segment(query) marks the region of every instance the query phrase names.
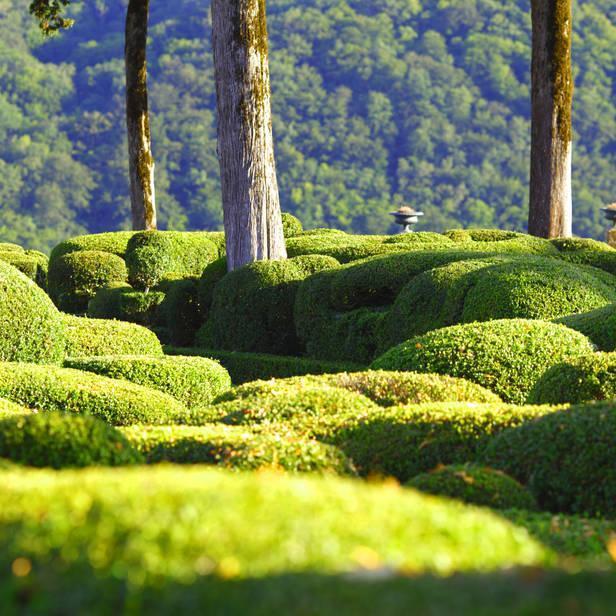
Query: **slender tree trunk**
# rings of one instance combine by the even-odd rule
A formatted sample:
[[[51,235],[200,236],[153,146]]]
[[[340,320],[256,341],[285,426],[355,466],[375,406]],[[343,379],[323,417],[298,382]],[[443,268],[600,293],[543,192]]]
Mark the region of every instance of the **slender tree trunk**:
[[[157,224],[156,217],[154,173],[154,159],[152,154],[148,104],[147,77],[147,61],[146,57],[149,7],[149,0],[129,0],[126,20],[125,43],[126,93],[126,107],[131,205],[133,229],[138,230],[156,229]]]
[[[212,0],[213,45],[218,111],[218,152],[220,166],[228,267],[229,271],[256,260],[286,259],[274,155],[271,116],[271,102],[265,0]]]
[[[572,19],[571,0],[532,0],[532,102],[531,169],[529,218],[529,234],[546,238],[561,237],[570,237],[572,233],[572,197],[571,182],[572,130],[571,121],[573,90],[573,82],[571,65]]]

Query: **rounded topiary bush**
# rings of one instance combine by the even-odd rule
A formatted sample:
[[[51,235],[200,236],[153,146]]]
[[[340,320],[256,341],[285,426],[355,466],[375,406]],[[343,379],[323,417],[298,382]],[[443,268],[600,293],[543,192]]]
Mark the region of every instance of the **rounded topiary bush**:
[[[284,212],[286,213],[282,213],[282,218],[283,234],[285,238],[289,238],[294,237],[300,235],[303,231],[303,226],[300,220],[296,217],[289,213]]]
[[[40,363],[58,363],[62,360],[66,343],[64,326],[60,314],[50,299],[40,287],[12,266],[0,261],[0,361],[18,361]]]
[[[95,295],[97,290],[113,282],[125,282],[127,278],[127,270],[124,260],[120,257],[110,253],[99,251],[79,251],[66,254],[52,260],[48,275],[48,285],[50,295],[58,307],[65,312],[84,313],[87,309],[89,300]]]
[[[503,432],[490,442],[482,456],[482,461],[492,467],[500,469],[526,484],[542,507],[552,511],[596,515],[612,518],[616,515],[616,466],[614,462],[614,444],[616,440],[616,403],[604,403],[582,405],[559,411],[523,425]]]
[[[137,463],[142,461],[142,457],[119,431],[101,420],[90,416],[71,416],[58,413],[40,413],[0,419],[0,456],[28,466],[62,468],[70,467],[103,466],[117,466]]]
[[[163,424],[182,419],[188,411],[181,403],[171,396],[158,391],[125,381],[112,379],[87,372],[72,369],[21,363],[0,363],[0,396],[30,408],[42,411],[57,411],[91,415],[101,418],[114,425],[131,425],[136,423],[153,424]]]
[[[592,340],[599,349],[605,351],[616,351],[616,302],[606,306],[584,313],[570,315],[554,321],[582,333]]]
[[[47,289],[48,262],[48,258],[45,254],[32,250],[25,251],[22,249],[21,251],[11,250],[3,251],[0,247],[0,259],[11,265],[23,273],[43,289]]]
[[[186,357],[178,356],[156,357],[120,355],[116,356],[87,357],[80,359],[69,359],[64,363],[68,367],[90,372],[115,379],[122,379],[161,391],[174,397],[190,408],[206,406],[216,397],[231,387],[231,380],[227,371],[216,361],[200,357]]]
[[[117,319],[148,326],[156,325],[160,318],[159,309],[165,298],[165,293],[160,291],[152,291],[146,292],[135,290],[129,285],[117,283],[98,289],[95,296],[89,301],[87,315],[92,318],[103,319]]]
[[[134,324],[115,320],[93,319],[79,317],[71,315],[62,315],[62,320],[65,326],[67,342],[66,349],[66,357],[73,358],[117,354],[132,354],[154,356],[163,356],[163,351],[160,342],[154,333],[144,327]]]
[[[6,399],[0,398],[0,418],[8,417],[12,417],[16,415],[31,414],[32,410]]]
[[[470,504],[498,509],[520,509],[533,510],[537,509],[536,501],[528,490],[513,478],[500,471],[489,468],[471,464],[465,464],[440,467],[428,473],[420,474],[409,481],[406,485],[425,493],[453,498]]]
[[[498,394],[504,401],[520,404],[524,403],[536,381],[552,366],[568,359],[590,353],[594,350],[591,341],[581,334],[564,326],[540,321],[513,319],[453,326],[433,331],[411,339],[389,350],[372,364],[373,369],[431,372],[465,378],[481,385]]]
[[[550,241],[556,247],[559,252],[559,257],[564,260],[569,262],[590,265],[594,267],[602,269],[616,275],[616,250],[606,243],[586,238],[558,238]]]
[[[52,250],[50,258],[50,267],[54,261],[64,255],[79,251],[98,251],[113,254],[120,257],[124,257],[126,252],[129,240],[136,233],[133,231],[118,231],[96,234],[92,234],[80,236],[66,240],[60,243]]]

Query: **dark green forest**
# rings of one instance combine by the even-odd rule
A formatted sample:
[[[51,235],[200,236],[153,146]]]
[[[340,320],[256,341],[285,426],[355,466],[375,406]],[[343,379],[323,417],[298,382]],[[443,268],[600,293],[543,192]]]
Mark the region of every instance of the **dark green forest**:
[[[268,0],[276,151],[283,209],[297,215],[308,226],[330,226],[357,232],[391,232],[389,210],[404,202],[426,212],[421,228],[437,230],[468,225],[523,230],[526,224],[529,144],[530,10],[526,0]],[[0,0],[0,239],[46,250],[67,235],[125,228],[130,224],[123,103],[123,32],[126,0],[78,1],[71,10],[77,22],[72,30],[45,42],[27,12],[27,2]],[[162,227],[177,229],[219,229],[222,218],[216,150],[215,103],[208,0],[177,0],[173,3],[153,1],[151,12],[150,79],[154,148],[157,161],[157,197]],[[574,106],[574,230],[579,235],[601,237],[605,227],[598,208],[616,199],[616,0],[578,0],[574,6],[576,92]]]

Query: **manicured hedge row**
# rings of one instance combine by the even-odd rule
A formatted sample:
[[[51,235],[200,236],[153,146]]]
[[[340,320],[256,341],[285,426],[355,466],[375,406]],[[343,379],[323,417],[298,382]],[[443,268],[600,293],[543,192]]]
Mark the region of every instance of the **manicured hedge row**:
[[[411,339],[389,350],[371,365],[375,369],[432,372],[465,378],[481,385],[496,393],[505,401],[520,404],[524,403],[537,380],[552,366],[568,359],[590,353],[594,350],[591,341],[581,334],[564,326],[540,321],[513,319],[453,326],[433,331]]]
[[[67,343],[66,348],[66,357],[75,358],[115,354],[134,354],[154,356],[163,356],[162,346],[154,333],[144,327],[130,323],[113,320],[93,319],[78,317],[70,315],[62,315],[62,320],[66,330]]]
[[[116,232],[112,232],[80,236],[63,241],[52,250],[50,258],[50,268],[55,260],[66,254],[81,251],[98,251],[112,254],[124,258],[130,238],[136,233],[133,231],[120,231]]]
[[[80,359],[69,359],[64,363],[67,367],[94,373],[111,378],[124,380],[164,392],[175,398],[190,408],[206,406],[216,397],[231,387],[231,380],[227,371],[216,361],[200,357],[151,357],[135,355],[109,355],[111,356],[87,357]]]
[[[140,454],[132,447],[122,433],[105,422],[90,416],[72,416],[56,413],[40,413],[0,419],[0,456],[28,466],[61,468],[93,466],[117,466],[138,463],[142,461]]]
[[[6,399],[0,398],[0,418],[11,417],[18,415],[30,414],[32,410]]]
[[[612,274],[616,274],[616,250],[604,242],[600,242],[592,239],[572,238],[566,239],[555,239],[550,242],[556,247],[559,252],[559,257],[564,260],[574,263],[589,265],[606,271]]]
[[[129,425],[137,423],[154,424],[172,423],[180,419],[189,411],[175,399],[161,392],[128,382],[107,378],[94,374],[66,368],[19,363],[0,363],[0,396],[30,408],[46,411],[55,411],[94,415],[114,425]]]
[[[555,320],[557,322],[582,333],[592,340],[595,345],[601,350],[606,351],[616,351],[616,303],[611,304],[582,314],[575,314]]]
[[[94,297],[89,301],[87,315],[92,318],[117,319],[148,326],[156,325],[160,320],[158,312],[160,306],[165,299],[165,293],[155,290],[147,292],[139,291],[124,283],[117,283],[108,285],[99,289]]]
[[[42,289],[47,289],[48,257],[44,254],[34,250],[23,251],[19,246],[20,250],[1,248],[5,245],[0,244],[0,259],[16,268],[29,278],[37,283]]]
[[[336,448],[313,440],[302,439],[289,432],[282,437],[275,433],[249,431],[244,427],[213,425],[203,427],[181,426],[132,426],[121,430],[131,444],[141,452],[149,463],[168,462],[179,464],[210,464],[233,470],[281,469],[294,472],[329,472],[339,474],[353,474],[352,468],[345,456]]]

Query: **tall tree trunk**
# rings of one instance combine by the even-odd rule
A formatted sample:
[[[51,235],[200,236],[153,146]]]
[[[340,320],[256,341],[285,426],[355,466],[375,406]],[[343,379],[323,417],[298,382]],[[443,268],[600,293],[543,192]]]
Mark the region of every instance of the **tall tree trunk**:
[[[145,230],[156,229],[157,224],[156,215],[154,173],[154,159],[152,154],[149,118],[147,80],[147,61],[146,57],[149,7],[149,0],[129,0],[126,19],[125,42],[126,98],[126,110],[132,221],[134,230]]]
[[[286,259],[286,249],[283,234],[272,136],[270,83],[265,0],[212,0],[212,29],[218,116],[218,152],[220,166],[228,267],[229,271],[256,260]]]
[[[571,63],[572,15],[571,0],[532,0],[532,102],[531,169],[529,218],[529,234],[546,238],[561,237],[570,237],[572,232],[572,200],[571,177],[572,139],[571,115],[572,111],[573,83]]]

